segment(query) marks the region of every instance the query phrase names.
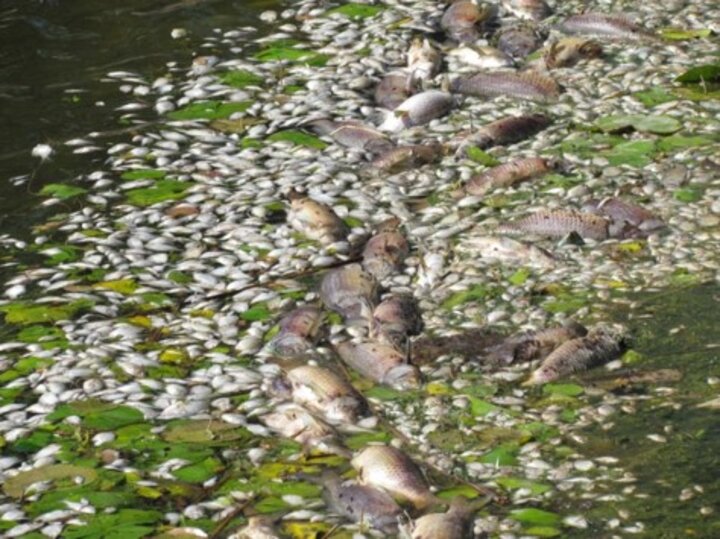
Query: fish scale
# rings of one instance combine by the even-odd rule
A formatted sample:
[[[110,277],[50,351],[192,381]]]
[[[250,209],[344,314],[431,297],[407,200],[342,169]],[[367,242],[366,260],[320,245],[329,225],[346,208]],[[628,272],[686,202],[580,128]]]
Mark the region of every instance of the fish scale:
[[[597,240],[608,239],[608,221],[596,215],[575,210],[557,209],[559,210],[542,210],[513,222],[502,225],[498,231],[505,233],[528,233],[553,237],[563,237],[574,232],[582,237]]]
[[[552,170],[552,166],[546,159],[540,158],[527,158],[509,162],[505,164],[494,167],[482,173],[471,178],[469,182],[466,184],[465,189],[469,194],[477,196],[482,195],[495,188],[502,187],[508,187],[520,182],[542,175]]]
[[[452,90],[457,93],[479,97],[489,97],[506,96],[542,102],[555,101],[559,95],[559,87],[553,79],[536,73],[524,73],[496,72],[494,73],[479,73],[469,76],[456,79],[451,86]]]

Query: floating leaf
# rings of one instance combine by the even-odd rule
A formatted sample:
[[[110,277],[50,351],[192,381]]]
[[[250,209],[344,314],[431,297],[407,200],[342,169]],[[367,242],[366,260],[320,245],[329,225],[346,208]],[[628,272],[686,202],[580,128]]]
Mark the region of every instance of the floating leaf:
[[[160,180],[150,187],[135,189],[127,191],[128,202],[133,205],[143,207],[170,200],[175,200],[183,198],[187,190],[195,184],[191,182],[184,182],[176,180]]]
[[[673,28],[669,27],[667,28],[661,28],[659,31],[660,36],[667,40],[678,41],[709,37],[713,32],[709,29],[691,29]]]
[[[532,526],[524,530],[526,534],[537,537],[556,537],[560,536],[562,532],[558,529],[550,526]]]
[[[683,188],[675,191],[673,195],[679,201],[687,203],[697,202],[701,199],[703,195],[703,191],[699,189],[695,188]]]
[[[121,176],[121,179],[126,180],[153,179],[161,179],[166,176],[166,172],[162,170],[152,169],[141,169],[137,170],[133,170],[124,172]]]
[[[52,326],[36,325],[35,325],[24,328],[19,332],[17,337],[19,341],[29,343],[36,343],[41,341],[64,340],[65,338],[65,333],[60,329]]]
[[[515,444],[502,445],[483,455],[479,460],[484,463],[496,466],[515,466],[518,462],[517,456],[518,448]]]
[[[63,305],[57,306],[42,304],[32,304],[24,302],[16,302],[0,306],[0,312],[5,312],[5,323],[18,324],[25,325],[47,323],[70,319],[74,317],[79,311],[88,309],[95,304],[88,300],[77,300],[79,301]]]
[[[720,85],[716,83],[709,84],[705,83],[699,84],[690,84],[685,87],[675,89],[673,93],[680,98],[693,101],[720,100]]]
[[[508,281],[512,284],[518,286],[524,284],[531,275],[531,271],[526,268],[521,268],[514,273],[514,274],[509,277]]]
[[[663,138],[657,142],[657,150],[668,153],[680,149],[705,146],[714,142],[714,139],[703,135],[692,135],[688,136],[680,135],[674,135]]]
[[[404,398],[407,394],[407,392],[403,392],[392,389],[387,387],[379,386],[374,386],[363,393],[369,398],[372,398],[380,400],[396,400]]]
[[[123,509],[115,513],[91,515],[85,525],[69,525],[63,531],[63,539],[139,539],[148,535],[153,532],[155,526],[148,526],[162,520],[163,514],[157,511],[147,511],[135,509]]]
[[[200,462],[180,468],[172,472],[172,475],[182,481],[190,483],[202,483],[216,476],[224,467],[220,461],[214,458],[208,458]]]
[[[671,94],[660,88],[653,88],[649,90],[638,92],[632,95],[646,107],[653,107],[668,102],[677,100],[677,96]]]
[[[210,421],[206,420],[190,420],[173,423],[162,435],[165,440],[171,442],[178,442],[208,444],[209,443],[222,443],[250,438],[248,431],[241,427],[220,421],[214,420]]]
[[[315,136],[308,134],[298,130],[282,130],[284,131],[279,131],[267,137],[267,140],[272,142],[283,141],[287,141],[297,145],[305,146],[311,148],[321,150],[328,146],[327,144]]]
[[[364,433],[356,434],[345,439],[345,445],[352,450],[358,450],[373,442],[380,442],[387,443],[393,438],[390,434],[383,432],[372,432],[370,433]]]
[[[275,496],[271,496],[264,498],[254,505],[253,508],[255,511],[261,514],[266,514],[280,512],[286,510],[289,506],[282,498]]]
[[[138,410],[129,406],[119,405],[101,411],[91,412],[85,415],[83,421],[83,425],[87,428],[105,431],[110,431],[133,424],[144,422],[144,415]]]
[[[337,14],[352,18],[367,18],[375,16],[384,9],[382,6],[376,6],[365,4],[353,3],[350,3],[331,9],[326,12],[327,15],[333,15]]]
[[[62,200],[67,199],[86,193],[86,189],[75,186],[63,184],[52,183],[46,185],[41,189],[40,194],[54,197]]]
[[[138,288],[138,284],[132,279],[121,279],[117,280],[105,281],[96,284],[95,287],[109,290],[125,295],[130,295]]]
[[[574,384],[545,384],[543,387],[543,393],[550,395],[559,395],[563,396],[572,397],[578,396],[584,393],[584,387]]]
[[[19,473],[11,477],[6,478],[3,487],[4,492],[9,496],[15,498],[21,498],[29,486],[40,481],[54,481],[65,480],[69,481],[75,486],[74,479],[78,477],[82,477],[85,484],[95,481],[97,477],[97,472],[90,468],[65,464],[44,466]]]
[[[711,82],[720,81],[720,64],[705,64],[707,65],[697,66],[690,69],[675,79],[677,82],[686,83],[690,83]]]
[[[270,311],[265,303],[260,303],[253,306],[247,310],[240,314],[240,316],[243,320],[250,321],[260,321],[269,319],[272,315],[271,311]]]
[[[634,140],[619,144],[612,149],[602,154],[607,158],[610,164],[614,166],[623,165],[629,165],[635,167],[644,167],[652,161],[651,157],[655,150],[655,142],[651,140],[639,139],[641,140]]]
[[[434,381],[427,384],[425,388],[426,392],[430,395],[452,395],[452,389],[445,384],[440,382]]]
[[[310,50],[300,49],[281,45],[279,46],[270,46],[260,51],[254,55],[255,59],[262,62],[281,61],[288,61],[294,63],[306,64],[312,67],[322,67],[330,60],[330,55],[318,53]]]
[[[482,416],[487,414],[499,408],[493,404],[476,397],[470,395],[469,399],[471,404],[470,409],[473,416]]]
[[[560,523],[561,520],[560,516],[555,513],[533,508],[526,508],[522,509],[517,509],[510,512],[509,517],[524,524],[543,526],[554,526]]]
[[[501,162],[491,155],[481,149],[474,146],[470,146],[470,147],[466,149],[466,154],[468,158],[476,162],[485,166],[490,167],[497,166]]]
[[[614,116],[601,117],[595,122],[595,126],[601,130],[610,133],[626,130],[634,126],[636,122],[642,119],[643,115],[612,115]]]
[[[466,498],[471,499],[477,498],[479,494],[477,490],[468,485],[459,485],[461,486],[451,487],[440,491],[436,494],[440,499],[451,501],[458,496],[462,496]]]
[[[214,129],[226,133],[244,133],[248,127],[261,123],[264,120],[257,118],[245,118],[229,119],[221,119],[213,120],[209,125]]]
[[[218,78],[225,84],[237,88],[243,88],[247,86],[258,86],[262,85],[266,78],[246,70],[233,70],[220,74]]]
[[[489,290],[487,286],[483,284],[476,284],[467,290],[454,293],[442,303],[442,307],[446,309],[451,310],[465,303],[472,301],[479,301],[487,298],[489,294]]]
[[[634,124],[635,129],[639,131],[648,132],[658,134],[670,134],[677,131],[682,127],[679,121],[673,118],[666,116],[654,115],[656,116],[647,116],[642,118]]]
[[[289,521],[283,523],[282,527],[284,532],[295,539],[304,539],[328,537],[328,533],[335,528],[331,525],[323,522],[295,521]]]
[[[547,484],[535,482],[524,478],[508,477],[501,477],[494,480],[497,484],[508,490],[528,489],[533,495],[540,495],[549,491],[553,488]]]
[[[184,120],[207,119],[211,120],[227,118],[236,113],[243,112],[249,108],[252,102],[248,101],[236,102],[210,101],[202,101],[193,103],[175,111],[168,113],[168,117],[175,120]]]

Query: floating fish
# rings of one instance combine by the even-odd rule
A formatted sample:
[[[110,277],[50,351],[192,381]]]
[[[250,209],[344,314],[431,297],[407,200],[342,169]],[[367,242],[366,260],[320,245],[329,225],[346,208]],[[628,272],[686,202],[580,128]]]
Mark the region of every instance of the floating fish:
[[[412,77],[406,72],[395,71],[385,75],[376,87],[374,97],[376,104],[392,111],[412,95]]]
[[[489,261],[519,265],[528,265],[543,268],[549,268],[555,266],[555,259],[549,252],[530,243],[503,236],[470,236],[463,239],[458,247],[462,250]]]
[[[387,151],[377,156],[371,163],[372,167],[391,174],[397,173],[415,168],[422,165],[434,162],[441,158],[444,152],[444,147],[438,143],[428,143],[430,144],[398,146]]]
[[[456,497],[451,503],[449,510],[444,513],[431,513],[421,516],[412,523],[410,533],[406,533],[405,537],[409,537],[409,539],[465,539],[469,537],[473,537],[472,530],[472,516],[475,510],[463,497]]]
[[[533,27],[523,26],[510,27],[502,31],[498,36],[496,45],[498,49],[512,57],[518,59],[523,59],[541,47],[544,40]]]
[[[371,336],[381,342],[400,347],[405,344],[409,336],[419,335],[423,328],[423,323],[417,302],[412,296],[406,295],[389,296],[378,304],[373,312],[373,323]]]
[[[443,116],[448,113],[454,104],[454,100],[451,94],[437,90],[429,90],[413,95],[399,105],[391,112],[387,114],[385,120],[378,128],[382,131],[399,132],[406,128],[423,125],[436,118]]]
[[[586,336],[566,341],[545,358],[540,367],[534,371],[526,385],[536,385],[554,381],[585,370],[603,365],[620,357],[625,348],[625,338],[623,333],[613,328],[603,327],[597,327],[591,329]]]
[[[493,69],[514,66],[514,60],[508,54],[493,47],[472,45],[468,44],[453,49],[447,54],[456,58],[461,62],[466,65],[481,69]]]
[[[419,468],[404,452],[391,446],[383,445],[369,445],[352,459],[351,463],[358,473],[358,479],[361,483],[385,490],[399,501],[407,501],[411,503],[418,509],[423,509],[440,501],[430,492],[428,484]]]
[[[440,52],[432,46],[428,39],[416,38],[412,41],[407,55],[408,67],[410,78],[409,84],[413,85],[415,81],[424,81],[432,79],[439,71],[442,60]]]
[[[601,57],[603,53],[602,46],[596,41],[591,39],[574,37],[570,37],[561,39],[550,44],[543,56],[542,60],[548,69],[571,66],[584,59],[588,59]]]
[[[335,432],[330,426],[322,422],[301,406],[292,403],[278,405],[272,412],[260,417],[261,421],[269,428],[283,437],[293,440],[307,447],[321,449],[336,445],[334,441]]]
[[[336,473],[326,472],[322,476],[322,481],[324,488],[323,497],[330,510],[354,522],[368,524],[372,527],[386,534],[396,534],[398,525],[398,519],[403,513],[401,508],[391,496],[383,490],[376,489],[366,485],[361,485],[354,481],[343,481]]]
[[[268,342],[268,349],[274,354],[280,357],[295,357],[300,356],[310,350],[319,331],[323,318],[323,313],[319,308],[312,306],[302,306],[292,311],[280,321],[280,331]]]
[[[492,348],[487,356],[488,363],[507,365],[516,363],[527,362],[539,359],[543,359],[562,344],[570,340],[587,335],[587,329],[579,323],[571,322],[563,326],[525,332],[510,336],[498,345]]]
[[[593,378],[590,382],[594,385],[612,391],[629,388],[633,386],[651,384],[661,384],[679,382],[683,377],[682,372],[676,369],[660,369],[648,371],[632,370],[622,372],[614,372],[610,375],[599,378]]]
[[[634,40],[653,37],[651,34],[624,16],[589,12],[571,16],[564,20],[560,25],[560,30],[568,33],[602,37]]]
[[[592,199],[583,206],[583,210],[602,215],[610,219],[609,234],[614,237],[632,237],[641,236],[664,227],[665,223],[651,212],[640,206],[626,202],[614,197],[610,197],[600,200]]]
[[[337,122],[330,120],[322,119],[313,121],[309,124],[315,132],[322,136],[328,136],[337,143],[349,148],[366,151],[374,155],[380,154],[394,147],[394,143],[387,138],[387,136],[374,128],[355,121],[349,121]]]
[[[490,21],[494,14],[492,9],[488,6],[479,7],[476,3],[471,0],[459,0],[454,2],[446,9],[441,20],[441,26],[450,39],[462,43],[471,43],[476,41],[480,36],[480,31],[482,24]]]
[[[543,175],[555,168],[553,163],[543,158],[534,157],[515,160],[489,169],[479,174],[472,177],[465,186],[465,191],[469,194],[475,196],[481,196],[486,194],[493,189],[500,187],[509,187],[521,182]]]
[[[502,0],[502,7],[519,18],[537,21],[543,20],[552,14],[552,10],[548,4],[543,0]]]
[[[288,214],[288,222],[294,229],[303,234],[309,239],[318,241],[324,244],[329,244],[346,239],[349,232],[348,228],[342,220],[337,215],[332,208],[327,205],[293,191],[289,196],[290,202],[290,210]]]
[[[265,517],[253,516],[248,519],[248,523],[246,526],[229,536],[229,539],[280,539],[280,536],[273,527],[273,523],[272,519]]]
[[[497,145],[504,145],[517,143],[534,135],[548,127],[552,122],[550,118],[542,114],[530,114],[518,116],[509,116],[492,122],[482,127],[475,133],[461,137],[462,142],[459,149],[460,153],[470,146],[474,146],[483,149]]]
[[[562,238],[574,232],[583,238],[598,240],[608,239],[608,221],[601,217],[590,213],[574,210],[556,209],[554,210],[541,210],[518,220],[501,226],[499,232],[515,234],[524,232],[544,236]]]
[[[559,92],[559,87],[551,78],[535,73],[489,72],[485,73],[481,72],[473,75],[457,78],[452,84],[452,90],[457,93],[480,97],[486,97],[507,96],[522,99],[545,102],[558,100]]]
[[[359,264],[349,264],[340,268],[329,271],[322,280],[320,290],[320,297],[326,307],[339,313],[348,322],[369,321],[374,303],[377,295],[377,284],[371,275],[365,272]]]
[[[420,386],[420,373],[416,367],[408,363],[405,355],[392,346],[376,342],[369,341],[357,343],[346,341],[336,345],[337,353],[344,362],[367,378],[378,383],[386,385],[398,390],[415,389]]]
[[[367,241],[362,254],[362,267],[375,278],[381,280],[398,271],[409,252],[409,246],[405,237],[399,230],[400,223],[399,219],[394,218],[382,223],[377,232]]]

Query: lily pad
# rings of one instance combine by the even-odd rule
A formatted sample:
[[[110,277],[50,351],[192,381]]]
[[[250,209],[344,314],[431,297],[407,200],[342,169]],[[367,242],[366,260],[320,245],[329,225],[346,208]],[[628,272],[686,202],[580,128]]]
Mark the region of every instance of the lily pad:
[[[468,485],[459,485],[461,486],[452,487],[438,491],[437,496],[442,499],[450,501],[454,499],[458,496],[462,496],[466,498],[471,499],[477,498],[479,494],[478,494],[477,490]]]
[[[97,479],[97,472],[90,468],[66,464],[53,465],[45,466],[22,472],[14,476],[7,478],[3,486],[3,491],[9,496],[15,498],[21,498],[29,486],[40,481],[51,481],[66,480],[70,482],[75,486],[74,479],[78,477],[82,478],[85,484],[91,483]]]
[[[119,280],[104,281],[96,284],[95,287],[113,291],[125,295],[130,295],[138,288],[138,284],[132,279],[117,279]]]
[[[45,185],[41,190],[40,194],[54,197],[63,200],[67,199],[86,193],[86,189],[80,187],[64,184],[53,183]]]
[[[190,483],[202,483],[217,475],[224,467],[220,461],[214,458],[208,458],[203,461],[180,468],[172,472],[172,475],[182,481]]]
[[[707,65],[697,66],[690,69],[675,79],[677,82],[686,83],[713,82],[720,81],[720,64],[705,64]]]
[[[595,121],[595,126],[605,132],[611,133],[625,130],[633,127],[636,122],[642,119],[642,115],[614,115],[612,116],[602,117]]]
[[[515,466],[518,462],[517,455],[519,448],[514,444],[507,445],[498,447],[485,454],[480,458],[480,462],[497,466]]]
[[[508,490],[528,489],[533,495],[541,495],[553,489],[550,485],[529,480],[528,479],[512,477],[500,477],[495,480],[497,484]]]
[[[610,164],[614,166],[623,165],[627,165],[635,167],[643,167],[652,162],[652,156],[655,151],[655,142],[651,140],[642,139],[638,140],[634,140],[619,144],[610,150],[606,151],[602,155],[607,158]]]
[[[375,6],[366,4],[352,3],[348,3],[341,6],[328,10],[325,14],[330,15],[339,14],[351,18],[366,18],[373,17],[385,9],[381,6]]]
[[[218,119],[227,118],[236,113],[243,112],[248,109],[252,102],[248,101],[236,102],[210,101],[202,101],[190,104],[180,109],[168,113],[168,117],[175,120],[186,120],[207,119],[211,120]]]
[[[263,303],[260,303],[253,306],[247,310],[240,314],[240,316],[243,320],[250,321],[260,321],[269,319],[272,315],[271,311],[268,309],[267,305]]]
[[[659,134],[669,134],[679,130],[681,126],[680,122],[673,118],[667,116],[655,115],[648,116],[640,115],[615,115],[598,119],[595,124],[600,130],[611,133],[622,131],[632,128],[638,131]]]
[[[290,142],[296,145],[299,145],[315,149],[321,150],[327,147],[327,144],[315,136],[308,134],[298,130],[285,130],[283,131],[279,131],[267,137],[267,140],[272,142],[281,141],[285,141]]]
[[[482,284],[477,284],[467,290],[453,293],[451,296],[442,303],[442,307],[448,310],[451,310],[459,306],[472,301],[479,301],[485,299],[490,295],[490,291],[486,285]]]
[[[358,450],[373,442],[389,443],[392,438],[390,434],[383,432],[373,432],[371,433],[362,433],[353,435],[345,439],[345,445],[352,450]]]
[[[265,78],[246,70],[234,70],[223,73],[218,77],[224,84],[237,88],[243,88],[247,86],[261,86],[265,80]]]
[[[666,137],[658,141],[657,146],[658,150],[668,153],[675,150],[695,147],[699,147],[711,144],[716,141],[714,139],[708,136],[700,135],[671,135],[673,136]]]
[[[534,508],[525,508],[511,511],[509,517],[524,524],[540,526],[553,526],[557,525],[562,521],[558,514]]]
[[[527,534],[533,536],[547,538],[556,537],[560,536],[562,532],[558,529],[554,527],[550,526],[532,526],[524,530]]]
[[[170,200],[175,200],[183,198],[187,190],[195,184],[193,183],[174,180],[160,180],[150,187],[130,190],[127,193],[128,202],[133,205],[143,207]]]
[[[712,31],[709,29],[688,29],[667,27],[659,30],[660,36],[667,40],[676,41],[680,41],[708,37],[712,35]]]
[[[207,444],[215,444],[241,440],[250,438],[248,431],[235,425],[215,420],[210,421],[202,420],[192,420],[190,421],[183,421],[172,424],[163,434],[163,438],[167,441],[172,442],[177,442]]]
[[[163,514],[157,511],[149,511],[134,509],[123,509],[115,513],[92,515],[84,525],[77,526],[69,525],[63,531],[63,538],[72,539],[139,539],[148,535],[154,531],[154,524],[162,519]]]
[[[165,177],[167,173],[163,170],[151,169],[140,169],[136,170],[132,170],[124,172],[121,176],[121,179],[126,180],[153,179],[161,179]]]
[[[472,147],[467,148],[466,153],[467,157],[473,161],[485,166],[490,167],[499,165],[500,161],[488,153],[474,146],[470,146]]]
[[[559,395],[563,396],[572,397],[578,396],[584,393],[584,388],[576,384],[545,384],[543,387],[543,393],[550,395]]]
[[[49,323],[73,318],[79,311],[89,309],[95,304],[88,300],[78,300],[78,301],[63,305],[35,304],[24,302],[16,302],[0,306],[0,312],[5,312],[5,322],[11,324],[29,325],[34,324]]]
[[[646,107],[653,107],[668,102],[678,100],[677,96],[669,93],[665,90],[661,88],[653,88],[649,90],[638,92],[632,95]]]
[[[281,46],[271,46],[260,51],[254,55],[254,59],[262,62],[281,61],[287,61],[293,63],[305,64],[314,67],[323,67],[331,57],[326,54],[322,54],[311,50],[303,49],[280,45]]]

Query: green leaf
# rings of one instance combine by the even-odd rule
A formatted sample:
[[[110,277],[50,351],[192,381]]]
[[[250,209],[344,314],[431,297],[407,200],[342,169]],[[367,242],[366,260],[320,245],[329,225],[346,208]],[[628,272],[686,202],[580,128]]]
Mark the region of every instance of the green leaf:
[[[84,467],[65,464],[52,465],[44,466],[19,473],[6,479],[3,488],[4,492],[9,496],[15,498],[21,498],[28,487],[33,484],[40,481],[65,481],[75,486],[74,478],[78,477],[82,477],[85,484],[89,484],[97,479],[97,472],[92,469]]]
[[[61,320],[67,320],[73,318],[79,311],[86,310],[92,307],[94,303],[88,300],[79,300],[73,303],[57,306],[42,304],[32,304],[24,302],[16,302],[0,306],[0,312],[5,312],[5,322],[11,324],[16,324],[25,325],[55,322]]]
[[[531,526],[533,527],[526,528],[525,531],[528,535],[539,537],[555,537],[560,536],[562,532],[558,529],[550,526]]]
[[[67,199],[86,193],[87,189],[69,185],[52,183],[46,185],[41,189],[40,194],[54,197],[62,200]]]
[[[141,169],[137,170],[133,170],[125,172],[121,175],[121,179],[126,180],[153,179],[162,179],[166,176],[166,172],[161,170],[153,169]]]
[[[224,102],[215,100],[213,101],[202,101],[190,104],[180,109],[168,113],[168,117],[175,120],[184,120],[207,119],[211,120],[227,118],[236,113],[243,112],[247,110],[252,103],[251,101],[233,102]]]
[[[30,326],[23,329],[19,332],[17,337],[20,341],[28,343],[36,343],[42,340],[46,341],[53,340],[65,339],[65,334],[61,329],[51,326],[33,325],[35,326]]]
[[[535,482],[524,478],[508,477],[500,477],[495,480],[496,483],[507,490],[527,489],[534,495],[540,495],[549,491],[553,488],[547,484]]]
[[[381,6],[376,6],[365,4],[353,3],[349,3],[338,7],[330,9],[325,13],[328,15],[332,15],[339,14],[351,18],[366,18],[373,17],[385,9]]]
[[[281,45],[279,46],[272,46],[272,45],[255,54],[253,58],[261,62],[286,61],[293,63],[305,64],[314,67],[323,67],[328,61],[331,55],[322,54],[309,50],[300,49]]]
[[[173,475],[180,480],[191,483],[202,483],[212,478],[213,477],[224,468],[223,464],[218,460],[214,458],[208,458],[198,463],[183,467],[172,472]]]
[[[480,301],[487,298],[489,295],[489,290],[487,286],[483,284],[477,284],[472,286],[469,290],[462,291],[454,293],[442,303],[442,307],[448,310],[451,310],[465,303],[473,301]]]
[[[261,514],[266,514],[280,512],[285,510],[290,506],[279,497],[275,496],[270,496],[261,500],[256,504],[254,506],[254,510]]]
[[[518,286],[524,284],[531,275],[531,271],[526,268],[519,268],[514,274],[509,277],[508,281],[512,284]]]
[[[261,86],[265,82],[265,78],[246,70],[233,70],[221,74],[218,78],[226,85],[237,88],[243,88],[247,86]]]
[[[72,539],[139,539],[148,535],[154,531],[154,526],[148,526],[161,520],[162,513],[155,511],[146,511],[134,509],[123,509],[115,513],[94,515],[88,518],[87,524],[80,526],[68,526],[63,532],[63,538]]]
[[[485,454],[480,458],[480,462],[497,466],[515,466],[518,462],[517,455],[519,448],[514,444],[508,444],[496,448]]]
[[[50,251],[51,254],[46,253],[49,257],[46,262],[49,265],[54,266],[63,263],[77,261],[81,256],[82,250],[76,247],[62,245],[64,246],[53,246]]]
[[[345,445],[352,450],[358,450],[373,442],[379,442],[388,443],[392,438],[391,434],[384,432],[372,432],[370,433],[361,433],[350,436],[345,439]]]
[[[466,149],[466,154],[468,158],[476,162],[485,166],[490,167],[497,166],[501,162],[491,155],[481,149],[474,146],[470,146],[470,147]]]
[[[677,97],[660,88],[653,88],[649,90],[638,92],[632,95],[646,107],[653,107],[668,102],[677,100]]]
[[[550,383],[543,386],[543,393],[550,395],[558,395],[570,397],[575,397],[580,395],[584,393],[584,387],[574,384],[554,384]]]
[[[697,84],[688,84],[687,86],[680,88],[676,88],[673,93],[682,99],[694,101],[720,100],[720,84],[716,83],[706,84],[708,83],[699,83]]]
[[[458,496],[462,496],[469,499],[473,499],[479,496],[477,490],[468,485],[459,485],[461,486],[452,487],[439,491],[437,494],[438,497],[444,500],[451,501]]]
[[[709,37],[713,32],[709,29],[686,29],[669,27],[667,28],[661,28],[659,31],[660,36],[667,40],[676,41],[688,40],[692,39]]]
[[[634,124],[635,129],[639,131],[660,134],[670,134],[677,131],[682,127],[679,121],[673,118],[666,116],[654,115],[656,116],[647,116],[642,118]]]
[[[396,400],[404,398],[407,394],[407,392],[398,391],[390,388],[377,385],[379,386],[374,386],[366,391],[364,393],[366,397],[385,401],[390,400]]]
[[[83,421],[83,425],[88,428],[93,429],[107,431],[111,431],[121,427],[137,423],[141,423],[145,420],[142,413],[134,408],[127,406],[120,405],[109,409],[97,412],[92,412],[86,415]]]
[[[270,311],[265,303],[258,303],[247,310],[240,314],[240,316],[243,320],[250,321],[260,321],[269,319],[272,315],[271,311]]]
[[[634,140],[619,144],[610,150],[603,153],[611,165],[615,166],[622,165],[629,165],[635,167],[644,167],[652,161],[651,157],[655,150],[655,142],[651,140],[641,139],[639,140]]]
[[[703,195],[703,191],[699,189],[695,188],[683,188],[675,191],[674,194],[674,198],[679,201],[687,203],[697,202],[701,199]]]
[[[554,526],[560,523],[561,520],[560,516],[555,513],[533,508],[526,508],[522,509],[517,509],[510,512],[509,517],[524,524],[543,526]]]
[[[711,144],[716,141],[710,137],[702,135],[692,135],[688,136],[680,135],[672,135],[659,140],[657,143],[657,150],[668,153],[680,149],[695,147],[699,147]]]
[[[130,295],[138,288],[138,284],[132,279],[124,279],[105,281],[96,284],[95,287],[110,290],[125,295]]]
[[[315,149],[321,150],[327,147],[327,144],[315,136],[308,134],[298,130],[294,130],[290,129],[290,130],[279,131],[267,137],[267,140],[272,142],[283,141],[287,141],[297,145],[299,145]]]
[[[485,415],[499,408],[495,405],[479,398],[472,396],[468,396],[471,404],[470,408],[472,415],[476,417]]]
[[[191,182],[184,182],[176,180],[159,180],[152,187],[134,189],[127,191],[128,202],[133,205],[143,207],[170,200],[175,200],[183,198],[187,190],[195,184]]]
[[[163,434],[163,438],[169,442],[178,443],[196,443],[208,445],[219,444],[232,441],[236,442],[250,437],[248,431],[241,427],[220,421],[214,420],[186,420],[173,423]]]
[[[697,66],[690,69],[675,79],[677,82],[686,83],[713,82],[720,81],[720,64],[707,64],[705,65]]]
[[[614,115],[612,116],[602,117],[595,121],[595,126],[601,130],[610,133],[626,130],[634,126],[636,122],[644,117],[640,115]]]

